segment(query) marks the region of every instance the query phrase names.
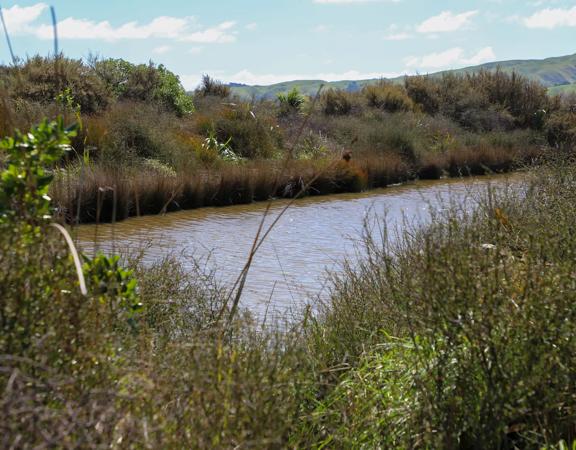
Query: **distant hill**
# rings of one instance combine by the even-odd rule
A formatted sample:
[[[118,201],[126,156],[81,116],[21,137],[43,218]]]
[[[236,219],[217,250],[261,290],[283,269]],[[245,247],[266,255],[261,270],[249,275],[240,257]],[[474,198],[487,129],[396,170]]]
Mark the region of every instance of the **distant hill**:
[[[495,70],[499,67],[506,72],[514,71],[530,79],[538,81],[550,89],[550,93],[576,92],[576,54],[567,56],[555,57],[539,60],[513,60],[488,63],[456,70],[433,73],[431,76],[439,76],[445,73],[469,73],[481,70]],[[265,86],[253,86],[231,83],[230,86],[233,93],[242,97],[254,97],[260,99],[274,99],[280,93],[285,93],[296,87],[302,93],[312,96],[317,92],[322,83],[327,88],[343,89],[350,91],[357,91],[365,85],[377,81],[377,78],[367,80],[347,80],[332,82],[325,82],[321,80],[301,80],[291,81]],[[396,82],[401,82],[404,77],[399,77],[390,80]]]
[[[571,83],[573,84],[564,85],[560,85],[551,87],[548,89],[549,93],[554,95],[559,94],[576,94],[576,83]]]

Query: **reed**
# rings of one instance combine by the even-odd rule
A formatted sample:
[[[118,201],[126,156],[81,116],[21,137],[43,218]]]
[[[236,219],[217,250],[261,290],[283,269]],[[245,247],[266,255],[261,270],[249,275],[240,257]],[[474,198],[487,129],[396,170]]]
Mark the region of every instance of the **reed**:
[[[148,166],[134,167],[93,164],[88,166],[74,165],[64,171],[52,187],[52,195],[66,220],[73,221],[79,217],[81,223],[112,220],[113,198],[116,197],[116,220],[123,220],[129,217],[205,207],[234,205],[268,200],[272,198],[292,198],[312,179],[316,180],[302,195],[325,195],[384,187],[416,179],[438,179],[444,176],[465,176],[507,172],[542,159],[548,152],[536,147],[520,149],[503,149],[480,144],[473,148],[459,149],[444,153],[427,153],[415,161],[409,161],[396,152],[365,154],[348,162],[343,161],[327,170],[334,160],[326,159],[311,161],[291,160],[284,168],[282,162],[260,160],[237,165],[226,165],[211,169],[199,168],[178,174],[160,171]],[[101,214],[97,217],[99,201]]]

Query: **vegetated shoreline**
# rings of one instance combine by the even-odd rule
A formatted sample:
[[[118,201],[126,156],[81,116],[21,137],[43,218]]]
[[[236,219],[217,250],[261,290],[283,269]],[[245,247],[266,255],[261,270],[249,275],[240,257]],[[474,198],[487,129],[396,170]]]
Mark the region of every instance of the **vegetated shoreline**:
[[[505,172],[534,163],[576,143],[576,100],[569,96],[549,96],[544,86],[516,74],[499,70],[457,75],[449,73],[437,77],[417,76],[405,78],[402,85],[381,80],[356,92],[328,89],[311,98],[295,90],[278,95],[275,100],[249,101],[233,96],[229,87],[206,76],[193,94],[185,91],[177,76],[161,65],[147,64],[135,65],[121,59],[75,60],[59,55],[51,58],[33,57],[14,66],[0,66],[0,135],[14,135],[17,129],[28,130],[45,117],[63,115],[67,126],[76,123],[79,131],[71,141],[72,151],[59,162],[59,175],[50,188],[63,221],[70,223],[111,222],[130,217],[203,207],[241,204],[300,195],[320,195],[367,190],[416,179],[437,179],[443,176],[461,176]],[[341,158],[351,154],[349,163]],[[0,152],[0,167],[4,162]]]
[[[424,166],[412,167],[395,155],[376,156],[354,160],[293,161],[287,164],[280,161],[273,163],[265,161],[230,167],[220,171],[199,173],[188,176],[164,173],[148,168],[132,171],[86,167],[79,170],[76,176],[63,175],[53,185],[52,194],[59,207],[59,212],[62,220],[74,224],[107,223],[136,217],[209,207],[222,207],[300,197],[319,196],[369,191],[419,180],[434,180],[512,172],[541,163],[547,152],[542,149],[530,148],[523,151],[512,151],[502,152],[495,149],[484,149],[475,153],[462,151],[446,155],[437,155]]]
[[[306,310],[299,321],[281,330],[269,328],[230,308],[230,295],[205,275],[168,258],[146,268],[134,260],[129,271],[122,267],[117,256],[88,256],[82,269],[87,289],[82,293],[68,246],[51,225],[52,201],[46,194],[50,178],[43,169],[56,166],[68,141],[62,121],[56,124],[45,123],[19,140],[35,148],[38,158],[10,139],[1,141],[12,159],[0,178],[1,213],[0,218],[0,404],[0,443],[1,447],[164,448],[398,448],[464,450],[473,448],[565,450],[575,441],[576,387],[576,239],[576,169],[573,150],[566,151],[566,160],[536,168],[527,178],[525,193],[512,189],[488,190],[472,210],[460,203],[439,210],[430,225],[410,227],[395,243],[367,233],[364,240],[366,257],[348,264],[333,281],[330,298],[315,311]]]

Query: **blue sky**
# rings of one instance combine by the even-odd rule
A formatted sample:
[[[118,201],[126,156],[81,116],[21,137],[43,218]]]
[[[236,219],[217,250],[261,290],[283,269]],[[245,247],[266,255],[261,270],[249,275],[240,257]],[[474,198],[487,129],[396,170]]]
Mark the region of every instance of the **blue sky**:
[[[95,54],[105,57],[121,57],[136,63],[151,61],[164,64],[179,75],[186,88],[193,88],[204,72],[220,80],[257,84],[265,84],[294,79],[358,79],[414,73],[425,73],[497,60],[542,58],[576,53],[576,1],[560,0],[216,0],[109,1],[53,0],[50,4],[37,1],[18,0],[1,2],[16,54],[22,57],[38,53],[46,55],[52,51],[49,4],[55,7],[59,22],[60,48],[70,57],[84,57]],[[9,62],[9,52],[3,40],[0,44],[0,61]]]

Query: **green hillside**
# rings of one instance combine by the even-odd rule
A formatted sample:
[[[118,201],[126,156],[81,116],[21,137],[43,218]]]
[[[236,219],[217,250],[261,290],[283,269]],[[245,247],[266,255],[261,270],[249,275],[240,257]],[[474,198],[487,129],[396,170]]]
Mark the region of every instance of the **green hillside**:
[[[554,95],[561,94],[576,94],[576,83],[571,83],[573,84],[555,86],[551,87],[548,89],[549,93]]]
[[[576,54],[567,56],[555,57],[539,60],[514,60],[489,63],[457,70],[440,72],[430,75],[437,76],[447,72],[460,73],[468,73],[480,70],[495,70],[499,68],[507,72],[514,71],[533,80],[538,81],[550,88],[552,93],[576,92]],[[273,99],[280,93],[284,93],[296,87],[304,94],[312,96],[317,92],[322,83],[328,88],[342,89],[352,91],[360,90],[364,85],[377,81],[374,79],[369,80],[346,80],[334,82],[326,82],[319,80],[300,80],[285,82],[267,86],[252,86],[236,84],[230,84],[233,93],[245,98],[254,97],[260,99]],[[404,77],[399,77],[390,81],[400,82]]]

